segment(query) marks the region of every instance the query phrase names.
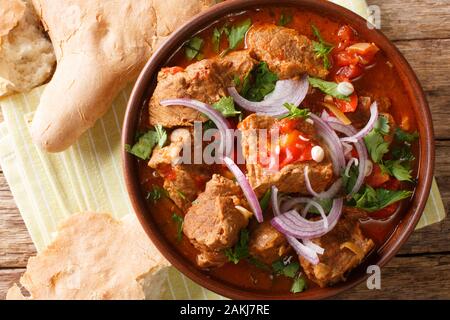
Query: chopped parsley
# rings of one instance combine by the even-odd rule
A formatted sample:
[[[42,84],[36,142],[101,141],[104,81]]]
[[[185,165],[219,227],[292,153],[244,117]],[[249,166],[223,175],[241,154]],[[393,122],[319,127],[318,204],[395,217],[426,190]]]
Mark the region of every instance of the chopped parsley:
[[[410,167],[410,163],[408,162],[403,161],[399,160],[388,160],[384,162],[379,164],[380,168],[381,168],[382,172],[394,177],[398,180],[401,181],[407,181],[412,182],[412,178],[411,173],[412,171]]]
[[[342,177],[343,185],[347,194],[351,193],[356,183],[357,179],[359,175],[359,169],[357,166],[353,165],[349,168],[348,175],[345,174],[345,171],[342,175]]]
[[[306,282],[304,278],[301,276],[295,278],[293,284],[291,288],[291,292],[295,294],[296,293],[300,293],[306,290],[307,288]]]
[[[158,145],[163,146],[167,139],[167,135],[164,129],[160,126],[156,126],[155,130],[151,130],[144,134],[139,136],[136,143],[132,146],[125,144],[125,150],[130,153],[143,160],[148,160],[155,146]]]
[[[250,27],[252,23],[251,19],[250,18],[237,25],[231,27],[229,32],[227,34],[228,39],[229,43],[229,50],[233,50],[237,48],[237,47],[244,39],[246,34]]]
[[[168,195],[168,191],[163,188],[159,186],[154,186],[152,190],[149,192],[148,193],[146,199],[148,200],[152,200],[154,203],[161,199],[167,197]]]
[[[368,133],[364,138],[365,143],[372,160],[376,163],[380,163],[385,154],[389,153],[389,143],[385,141],[384,136],[388,134],[390,130],[390,126],[387,120],[384,116],[380,116],[376,122],[373,129]]]
[[[160,124],[156,124],[158,125],[155,125],[156,138],[158,141],[158,145],[160,148],[164,147],[164,146],[167,141],[167,133],[165,129]]]
[[[187,200],[187,198],[184,192],[180,191],[181,190],[176,190],[177,194],[181,197],[179,198],[183,198],[181,199],[185,201]]]
[[[395,133],[395,140],[399,142],[410,143],[410,144],[417,140],[419,136],[417,131],[412,133],[410,133],[406,132],[399,128],[396,128]]]
[[[298,293],[303,292],[306,288],[306,282],[302,275],[299,271],[300,270],[300,266],[298,262],[285,263],[283,260],[278,260],[273,263],[272,266],[273,273],[278,276],[281,275],[293,279],[293,283],[291,289],[291,293]]]
[[[262,211],[268,210],[267,209],[268,207],[270,202],[271,196],[271,189],[269,188],[260,200],[260,204]]]
[[[201,60],[203,57],[202,53],[201,55],[201,50],[205,41],[202,38],[198,37],[194,37],[188,41],[185,46],[185,55],[188,60],[192,60],[197,57],[197,60]]]
[[[183,232],[184,218],[181,216],[173,212],[172,219],[176,224],[177,230],[177,241],[181,241],[183,236]]]
[[[282,119],[286,118],[289,119],[304,118],[308,118],[310,114],[310,110],[308,109],[303,109],[299,108],[295,105],[291,103],[286,103],[283,105],[289,112],[289,113],[279,118]]]
[[[227,36],[229,47],[219,55],[223,57],[232,50],[236,49],[244,40],[247,32],[251,26],[252,22],[250,18],[238,24],[230,27],[225,26],[219,29],[215,28],[213,31],[213,43],[214,49],[217,53],[220,49],[220,41],[223,33]]]
[[[373,212],[378,211],[394,203],[410,197],[411,197],[412,193],[411,191],[401,190],[389,190],[381,188],[375,189],[367,185],[360,191],[362,192],[353,195],[351,202],[355,207],[369,212]]]
[[[270,71],[266,62],[261,62],[244,78],[241,91],[241,95],[250,101],[259,102],[263,100],[265,96],[271,93],[275,89],[276,83],[278,80],[278,76],[274,73]]]
[[[350,101],[350,97],[339,93],[337,89],[338,85],[337,83],[333,82],[326,81],[318,78],[308,77],[309,82],[311,86],[320,90],[324,93],[331,96],[341,100]]]
[[[235,264],[238,264],[240,260],[248,258],[250,256],[248,247],[249,241],[249,231],[246,229],[242,229],[240,233],[240,235],[239,239],[237,243],[233,248],[229,248],[224,251],[225,254],[229,261]]]
[[[220,100],[212,105],[216,110],[220,111],[225,118],[232,117],[236,116],[241,114],[241,111],[236,110],[234,101],[232,97],[222,97]]]
[[[315,53],[317,58],[321,58],[323,60],[323,64],[324,68],[328,70],[331,66],[329,55],[333,49],[332,45],[324,41],[318,29],[315,25],[312,25],[312,27],[313,33],[318,40],[319,41],[313,41],[313,49]]]
[[[284,12],[282,12],[279,20],[278,23],[279,26],[285,26],[292,22],[293,18],[293,16]]]

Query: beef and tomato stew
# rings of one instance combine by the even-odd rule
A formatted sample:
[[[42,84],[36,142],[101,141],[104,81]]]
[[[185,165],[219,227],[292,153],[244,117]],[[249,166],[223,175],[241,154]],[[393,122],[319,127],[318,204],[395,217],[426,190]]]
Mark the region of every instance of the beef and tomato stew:
[[[393,66],[375,43],[365,42],[352,27],[308,11],[298,9],[266,8],[226,17],[187,40],[159,72],[153,94],[143,108],[136,144],[125,147],[138,158],[140,180],[150,208],[149,212],[168,241],[207,275],[238,287],[264,291],[297,293],[313,286],[327,287],[346,280],[348,274],[385,242],[395,228],[415,187],[418,147],[415,117],[409,107],[409,99]]]

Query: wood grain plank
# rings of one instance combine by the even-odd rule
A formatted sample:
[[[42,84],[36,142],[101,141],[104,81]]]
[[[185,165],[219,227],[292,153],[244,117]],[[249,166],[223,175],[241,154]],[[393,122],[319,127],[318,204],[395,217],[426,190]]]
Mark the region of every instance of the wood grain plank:
[[[33,244],[15,203],[3,173],[1,173],[0,176],[0,268],[24,267],[30,256],[35,254],[35,248]]]
[[[450,255],[428,255],[430,256],[408,257],[396,257],[387,265],[381,271],[381,290],[368,290],[366,283],[362,283],[355,288],[337,296],[336,299],[438,299],[450,299]]]
[[[402,0],[398,1],[386,0],[368,0],[368,5],[378,5],[381,11],[381,29],[389,38],[395,40],[404,39],[421,39],[444,38],[450,38],[450,7],[448,1],[444,0]]]
[[[6,298],[6,294],[8,290],[12,285],[13,284],[18,282],[25,269],[0,269],[0,300],[4,300]]]
[[[450,106],[450,87],[448,84],[448,76],[450,73],[450,38],[443,40],[409,41],[401,41],[395,42],[396,45],[406,58],[416,73],[426,94],[432,112],[435,134],[438,139],[450,139],[450,130],[448,124],[450,121],[450,114],[448,110]]]

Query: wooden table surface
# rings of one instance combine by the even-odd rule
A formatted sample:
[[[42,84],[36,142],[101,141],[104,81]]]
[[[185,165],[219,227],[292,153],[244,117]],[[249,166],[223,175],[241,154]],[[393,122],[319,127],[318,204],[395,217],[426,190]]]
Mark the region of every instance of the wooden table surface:
[[[436,176],[447,211],[450,204],[450,0],[369,0],[369,5],[378,5],[381,9],[382,29],[404,54],[416,72],[426,92],[433,116],[436,136]],[[450,299],[450,217],[442,222],[425,228],[414,233],[399,253],[382,271],[382,289],[370,291],[363,284],[337,297],[343,299]],[[0,299],[3,299],[11,283],[17,280],[24,271],[28,258],[35,254],[35,249],[20,215],[3,174],[0,171]]]

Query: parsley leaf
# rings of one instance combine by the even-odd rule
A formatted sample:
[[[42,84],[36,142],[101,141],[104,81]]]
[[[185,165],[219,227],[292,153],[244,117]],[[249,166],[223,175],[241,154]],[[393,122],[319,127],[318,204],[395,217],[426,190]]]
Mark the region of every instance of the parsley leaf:
[[[163,198],[168,196],[168,192],[163,188],[159,186],[154,186],[152,190],[149,192],[148,193],[146,199],[148,200],[152,200],[154,203]]]
[[[232,97],[222,97],[220,100],[212,105],[215,109],[221,112],[225,118],[232,117],[241,114],[241,111],[236,111],[234,101]]]
[[[183,232],[184,218],[181,216],[173,212],[172,219],[176,224],[177,228],[177,241],[181,241],[183,236]]]
[[[354,187],[356,183],[357,179],[359,175],[359,169],[357,166],[353,165],[350,168],[349,172],[348,170],[348,176],[343,173],[342,176],[343,185],[348,195],[349,194],[350,194]]]
[[[401,142],[411,143],[418,139],[419,136],[417,132],[410,133],[406,132],[399,128],[396,128],[395,132],[395,136],[396,141]]]
[[[244,78],[243,85],[241,91],[241,95],[251,101],[259,102],[263,100],[265,96],[271,93],[275,89],[276,83],[278,80],[278,76],[274,73],[270,71],[266,62],[261,62]]]
[[[303,118],[308,118],[310,114],[310,113],[309,109],[303,109],[299,108],[293,104],[291,103],[286,103],[283,105],[289,112],[288,114],[281,117],[279,118],[282,119],[286,118],[290,119]]]
[[[414,161],[415,159],[415,157],[411,150],[410,146],[406,145],[401,145],[403,146],[396,146],[392,151],[392,158],[397,160],[404,161]]]
[[[372,130],[368,135],[364,137],[364,140],[369,153],[372,159],[375,163],[380,163],[383,157],[389,150],[389,143],[385,141],[383,135],[377,131],[376,130]]]
[[[185,54],[187,59],[190,60],[196,58],[201,61],[202,56],[200,53],[204,43],[203,39],[199,37],[195,37],[191,39],[190,39],[185,46]]]
[[[390,131],[390,127],[388,119],[384,116],[382,115],[380,115],[376,122],[375,121],[374,128],[375,130],[383,135],[388,135]]]
[[[411,197],[412,193],[411,191],[401,190],[390,190],[379,188],[381,189],[374,189],[370,186],[366,185],[361,193],[356,194],[353,196],[354,206],[357,208],[370,212],[374,212],[382,209],[394,203],[407,198]]]
[[[144,134],[139,138],[137,143],[133,146],[132,147],[129,145],[125,145],[125,150],[130,153],[143,160],[148,160],[151,154],[153,149],[156,145],[158,142],[158,136],[156,132],[152,130]]]
[[[300,293],[304,291],[307,287],[305,279],[302,277],[296,277],[291,288],[291,292],[295,294],[296,293]]]
[[[324,41],[318,29],[315,25],[312,25],[312,29],[315,36],[318,40],[318,43],[317,41],[313,41],[313,49],[315,53],[317,58],[322,58],[324,68],[328,70],[331,66],[329,55],[333,49],[334,47],[330,44]]]
[[[283,260],[278,260],[273,263],[272,264],[272,268],[275,275],[282,275],[290,278],[294,278],[297,274],[300,268],[299,263],[297,262],[292,262],[288,264],[284,264]]]
[[[167,134],[166,130],[161,126],[163,125],[156,124],[155,127],[156,137],[158,141],[158,145],[160,148],[164,147],[164,146],[167,141]]]
[[[214,28],[212,38],[213,48],[216,53],[218,53],[220,50],[220,43],[222,35],[223,34],[224,34],[228,35],[230,31],[227,26],[224,26],[220,28]]]
[[[379,165],[383,173],[386,173],[390,175],[390,176],[394,176],[397,180],[402,181],[407,181],[411,182],[412,181],[411,170],[410,165],[399,160],[389,160],[382,163],[379,164]]]
[[[260,204],[262,211],[265,211],[268,207],[270,202],[271,196],[271,189],[269,188],[260,200]]]
[[[333,82],[329,82],[318,78],[308,77],[308,80],[311,86],[320,90],[324,93],[331,96],[341,100],[350,101],[350,100],[349,96],[343,95],[339,93],[337,89],[338,85],[337,83]]]
[[[318,203],[323,209],[325,213],[329,213],[331,210],[333,202],[333,199],[314,199],[314,201]],[[321,214],[317,208],[313,206],[312,205],[308,211],[308,213],[318,214],[319,215]]]
[[[217,129],[217,128],[215,124],[212,120],[207,120],[207,121],[203,123],[202,127],[204,132],[210,129]]]
[[[227,248],[224,252],[229,261],[235,263],[233,264],[238,264],[241,259],[244,259],[249,257],[249,251],[248,247],[249,241],[249,231],[246,229],[242,229],[240,233],[240,237],[237,244],[232,248]]]
[[[250,18],[235,26],[232,26],[228,34],[227,34],[229,42],[229,49],[227,50],[234,50],[244,39],[246,34],[250,27],[252,23],[251,19]]]
[[[278,26],[285,26],[292,22],[293,18],[294,17],[290,14],[286,14],[285,12],[282,12],[280,18],[278,22]]]

